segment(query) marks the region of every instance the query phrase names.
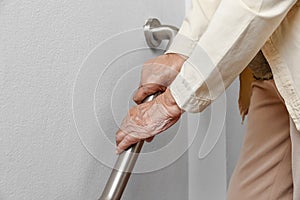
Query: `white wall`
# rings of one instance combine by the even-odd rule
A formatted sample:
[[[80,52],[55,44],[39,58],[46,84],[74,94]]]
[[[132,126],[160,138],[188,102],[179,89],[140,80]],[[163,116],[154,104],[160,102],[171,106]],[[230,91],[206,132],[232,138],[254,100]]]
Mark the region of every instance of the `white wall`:
[[[131,1],[67,0],[63,1],[57,0],[46,1],[40,0],[1,0],[0,5],[0,129],[0,199],[6,200],[51,199],[96,199],[100,194],[106,178],[110,171],[88,153],[80,141],[75,128],[72,113],[72,92],[77,73],[83,60],[96,45],[113,34],[133,28],[141,27],[146,19],[151,16],[158,17],[164,22],[179,26],[184,14],[177,11],[184,7],[184,2],[178,0],[175,4],[173,0],[161,1],[141,1],[137,0]],[[171,166],[165,173],[159,171],[154,174],[152,179],[148,176],[150,181],[154,186],[149,189],[156,200],[155,192],[165,188],[170,191],[172,187],[163,182],[159,183],[154,178],[160,176],[166,180],[171,180],[175,168]],[[136,192],[128,194],[128,199],[140,199],[145,194],[150,198],[147,192],[147,182],[141,182],[142,178],[137,177],[131,180],[140,185],[138,191],[128,188],[128,191]],[[170,199],[179,193],[178,188],[183,186],[182,195],[187,196],[187,186],[173,184],[178,193],[167,195],[161,199]],[[172,1],[172,10],[167,7]]]
[[[236,164],[239,157],[245,133],[245,129],[247,124],[247,118],[242,125],[242,120],[240,114],[239,115],[238,102],[239,85],[239,81],[237,78],[230,87],[226,91],[228,99],[227,100],[227,105],[226,128],[226,140],[227,174],[227,183],[229,183],[229,181]]]
[[[184,1],[178,0],[154,1],[142,0],[127,1],[81,0],[76,1],[70,0],[61,1],[57,0],[46,1],[40,0],[1,0],[0,5],[0,151],[0,199],[6,200],[51,199],[88,199],[96,199],[101,193],[110,170],[90,154],[79,139],[73,118],[72,103],[72,94],[75,81],[81,65],[89,53],[100,43],[114,34],[142,26],[145,20],[150,17],[156,17],[165,23],[179,26],[184,16]],[[225,129],[222,134],[216,147],[205,159],[199,160],[198,153],[207,127],[205,125],[209,116],[208,111],[200,116],[193,116],[188,131],[184,119],[179,134],[190,136],[199,119],[202,126],[189,151],[185,153],[175,162],[157,171],[145,174],[134,174],[125,193],[124,198],[129,200],[168,199],[180,200],[189,198],[190,200],[207,199],[218,200],[224,198],[226,185]],[[144,151],[150,151],[161,147],[169,142],[173,136],[161,135],[151,144],[145,147]],[[104,126],[112,139],[117,126],[110,117],[103,118]],[[156,54],[146,53],[137,59],[133,59],[128,62],[140,62]],[[108,102],[99,101],[95,107],[99,110],[105,107]],[[144,43],[143,36],[133,37],[133,42]],[[107,49],[107,53],[111,54],[118,46],[112,46]],[[106,113],[97,112],[98,118],[104,117]],[[167,159],[169,155],[162,155],[161,160]],[[103,64],[99,62],[99,68],[104,68]],[[97,98],[102,98],[101,90]],[[169,132],[177,131],[178,126]],[[187,138],[183,138],[183,143],[187,142]],[[107,149],[103,149],[104,153],[108,154]]]
[[[204,200],[208,199],[221,200],[225,200],[226,192],[226,130],[225,117],[221,115],[225,113],[223,109],[226,102],[223,97],[211,105],[215,108],[209,107],[204,112],[193,117],[189,121],[188,128],[189,132],[197,131],[197,135],[189,150],[189,194],[190,200]],[[201,151],[204,150],[204,154],[199,155]],[[208,140],[205,140],[205,136],[207,136]],[[217,139],[214,135],[219,136]]]

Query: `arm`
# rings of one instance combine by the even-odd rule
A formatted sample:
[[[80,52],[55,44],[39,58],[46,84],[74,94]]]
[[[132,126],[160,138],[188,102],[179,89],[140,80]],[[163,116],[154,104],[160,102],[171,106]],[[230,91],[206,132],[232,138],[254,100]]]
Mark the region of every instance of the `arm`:
[[[293,5],[297,1],[293,0],[223,0],[220,4],[207,28],[201,37],[189,58],[184,64],[179,74],[170,86],[171,92],[180,108],[190,112],[197,112],[201,111],[221,94],[225,89],[241,72],[251,60],[278,26]]]
[[[205,31],[211,19],[220,3],[221,0],[192,0],[192,5],[183,22],[177,35],[174,40],[169,49],[166,53],[175,53],[183,55],[189,58],[199,39]]]
[[[164,92],[178,74],[182,66],[185,61],[190,55],[197,44],[198,40],[204,32],[208,25],[210,20],[212,17],[219,4],[220,0],[192,0],[192,6],[190,10],[184,20],[179,31],[166,54],[157,57],[146,62],[143,67],[141,78],[140,85],[136,93],[133,98],[136,103],[141,103],[146,97],[159,91]]]
[[[219,4],[220,0],[192,0],[192,8],[184,20],[179,32],[173,42],[171,46],[166,54],[148,61],[144,64],[142,72],[140,86],[133,98],[136,103],[140,104],[130,109],[121,126],[116,135],[117,153],[121,152],[129,146],[141,140],[151,141],[156,133],[157,134],[171,126],[178,120],[182,112],[180,108],[177,105],[169,89],[153,101],[141,104],[141,103],[146,97],[159,91],[164,92],[178,74],[183,64],[192,52],[199,39],[207,27],[212,16]]]
[[[216,11],[203,34],[199,32],[200,38],[188,59],[183,66],[168,90],[153,101],[133,107],[123,122],[116,136],[118,154],[132,144],[144,139],[150,138],[173,125],[179,118],[181,114],[181,109],[192,112],[198,112],[204,109],[212,101],[217,98],[251,60],[276,28],[296,1],[292,0],[223,0]],[[152,115],[156,119],[151,119]]]

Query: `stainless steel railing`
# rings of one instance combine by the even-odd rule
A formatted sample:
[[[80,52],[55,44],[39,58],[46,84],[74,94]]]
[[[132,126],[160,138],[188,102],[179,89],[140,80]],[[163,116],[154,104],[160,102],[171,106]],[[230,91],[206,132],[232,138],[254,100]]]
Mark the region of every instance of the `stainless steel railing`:
[[[101,196],[99,200],[120,200],[122,195],[124,191],[136,162],[139,154],[142,148],[144,141],[141,141],[133,145],[119,155]],[[144,32],[147,44],[151,48],[155,48],[159,46],[163,40],[169,40],[167,47],[168,48],[173,40],[178,31],[178,28],[168,25],[161,25],[158,19],[153,18],[147,20],[144,26]],[[153,100],[159,94],[155,94],[146,98],[144,101],[145,102]]]

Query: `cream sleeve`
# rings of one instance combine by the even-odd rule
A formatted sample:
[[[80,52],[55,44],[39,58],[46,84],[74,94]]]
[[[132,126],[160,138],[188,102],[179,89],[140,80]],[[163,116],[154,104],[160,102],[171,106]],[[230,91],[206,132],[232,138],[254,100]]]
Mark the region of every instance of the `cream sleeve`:
[[[187,14],[181,26],[179,31],[167,52],[165,53],[176,53],[181,54],[188,57],[190,56],[199,39],[206,29],[208,25],[220,2],[220,0],[192,0],[192,4],[190,10]]]
[[[171,92],[179,106],[184,110],[191,112],[200,112],[205,108],[222,93],[229,84],[237,77],[256,54],[270,36],[279,25],[289,10],[297,0],[222,0],[213,13],[210,21],[199,18],[207,17],[203,11],[206,8],[199,6],[202,5],[202,0],[194,0],[193,5],[198,4],[191,11],[182,26],[179,33],[178,39],[171,49],[175,52],[190,56],[184,64],[179,74],[170,86]],[[189,42],[181,41],[180,37],[186,37]],[[181,43],[184,48],[179,48]]]

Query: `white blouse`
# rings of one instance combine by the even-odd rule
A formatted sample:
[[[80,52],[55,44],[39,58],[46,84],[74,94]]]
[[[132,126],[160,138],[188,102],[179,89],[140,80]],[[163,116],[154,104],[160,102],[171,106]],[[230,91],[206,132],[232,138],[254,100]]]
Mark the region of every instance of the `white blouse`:
[[[223,92],[242,71],[261,48],[271,67],[276,85],[285,102],[290,115],[294,122],[298,130],[300,130],[300,19],[300,1],[294,0],[193,0],[191,9],[187,15],[177,35],[167,53],[178,53],[189,57],[183,66],[179,74],[170,86],[171,92],[179,106],[184,110],[190,112],[199,112],[204,109]]]

